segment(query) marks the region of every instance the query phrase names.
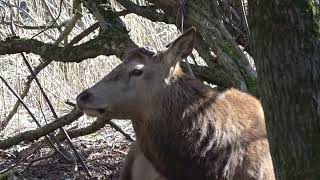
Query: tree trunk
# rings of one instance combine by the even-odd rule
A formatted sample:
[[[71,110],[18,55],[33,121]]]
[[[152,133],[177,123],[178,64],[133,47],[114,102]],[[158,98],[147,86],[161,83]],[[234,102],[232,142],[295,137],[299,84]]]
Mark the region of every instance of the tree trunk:
[[[320,8],[319,1],[311,0],[306,1],[272,0],[256,0],[249,2],[249,12],[251,31],[251,39],[258,76],[258,90],[261,97],[264,110],[266,115],[267,127],[273,161],[277,179],[291,180],[292,179],[320,179]]]

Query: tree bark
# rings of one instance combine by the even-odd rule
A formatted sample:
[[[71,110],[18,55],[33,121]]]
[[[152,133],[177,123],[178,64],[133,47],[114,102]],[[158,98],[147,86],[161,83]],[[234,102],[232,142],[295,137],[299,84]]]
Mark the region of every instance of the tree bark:
[[[232,86],[243,90],[255,93],[256,85],[256,78],[257,78],[255,70],[250,66],[249,62],[244,53],[238,46],[238,45],[224,26],[220,13],[221,9],[218,5],[217,1],[201,0],[193,1],[189,0],[186,4],[185,23],[185,29],[191,26],[196,27],[199,34],[197,41],[196,48],[200,55],[211,69],[214,69],[218,67],[223,69],[225,73],[229,75],[233,81],[231,82]],[[158,19],[141,7],[139,13],[133,12],[152,20],[162,20],[168,23],[175,24],[177,13],[179,0],[147,0],[150,2],[155,4],[155,6],[163,10],[166,16],[158,16]],[[116,0],[127,9],[132,11],[136,11],[140,8],[127,0]],[[210,54],[211,50],[215,55]]]
[[[249,12],[251,31],[251,39],[258,76],[258,90],[261,96],[263,107],[265,112],[268,134],[273,161],[277,179],[291,180],[292,179],[320,179],[320,64],[320,8],[319,1],[311,0],[306,1],[272,0],[256,0],[249,2]]]

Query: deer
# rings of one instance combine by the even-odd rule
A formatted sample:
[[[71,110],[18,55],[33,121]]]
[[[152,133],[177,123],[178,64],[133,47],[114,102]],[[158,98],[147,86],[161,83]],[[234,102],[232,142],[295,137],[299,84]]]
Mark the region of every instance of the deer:
[[[183,72],[179,62],[190,55],[194,49],[196,36],[196,29],[191,27],[169,45],[167,49],[157,52],[144,47],[133,48],[127,51],[122,62],[101,80],[91,87],[80,93],[76,99],[78,108],[89,116],[131,120],[136,137],[136,142],[142,153],[160,175],[169,180],[193,180],[197,179],[206,180],[224,179],[222,180],[271,180],[275,179],[268,141],[263,109],[259,100],[248,93],[232,88],[221,91],[216,90],[206,85],[201,81]]]

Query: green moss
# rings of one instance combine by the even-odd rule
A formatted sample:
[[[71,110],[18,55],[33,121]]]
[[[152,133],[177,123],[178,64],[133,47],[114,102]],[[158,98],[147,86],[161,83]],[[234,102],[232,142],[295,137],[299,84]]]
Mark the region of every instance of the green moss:
[[[123,42],[127,40],[128,38],[128,33],[123,31],[123,30],[116,28],[110,28],[110,30],[108,30],[107,35],[108,33],[108,37],[112,38],[112,39],[117,41],[118,42]]]
[[[13,178],[14,176],[13,172],[9,171],[9,172],[2,174],[0,174],[0,180],[10,180],[15,178]]]
[[[249,76],[246,76],[245,79],[249,92],[254,93],[258,92],[257,91],[257,84],[256,79],[253,78]]]
[[[240,58],[240,56],[237,51],[233,44],[230,44],[232,43],[225,41],[227,42],[223,42],[222,44],[222,48],[223,52],[224,52],[230,56],[233,60],[236,60]]]
[[[320,35],[320,6],[319,4],[315,4],[314,0],[307,0],[306,14],[307,13],[312,13],[307,15],[308,16],[312,16],[312,19],[308,19],[313,22],[312,23],[313,29],[312,27],[313,34],[317,37],[319,37]]]

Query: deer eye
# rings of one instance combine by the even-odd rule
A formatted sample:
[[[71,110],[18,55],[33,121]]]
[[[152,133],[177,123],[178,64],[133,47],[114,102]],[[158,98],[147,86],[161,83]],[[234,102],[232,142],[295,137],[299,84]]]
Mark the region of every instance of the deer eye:
[[[130,72],[130,76],[138,76],[142,75],[143,71],[144,70],[139,69],[135,69]]]

